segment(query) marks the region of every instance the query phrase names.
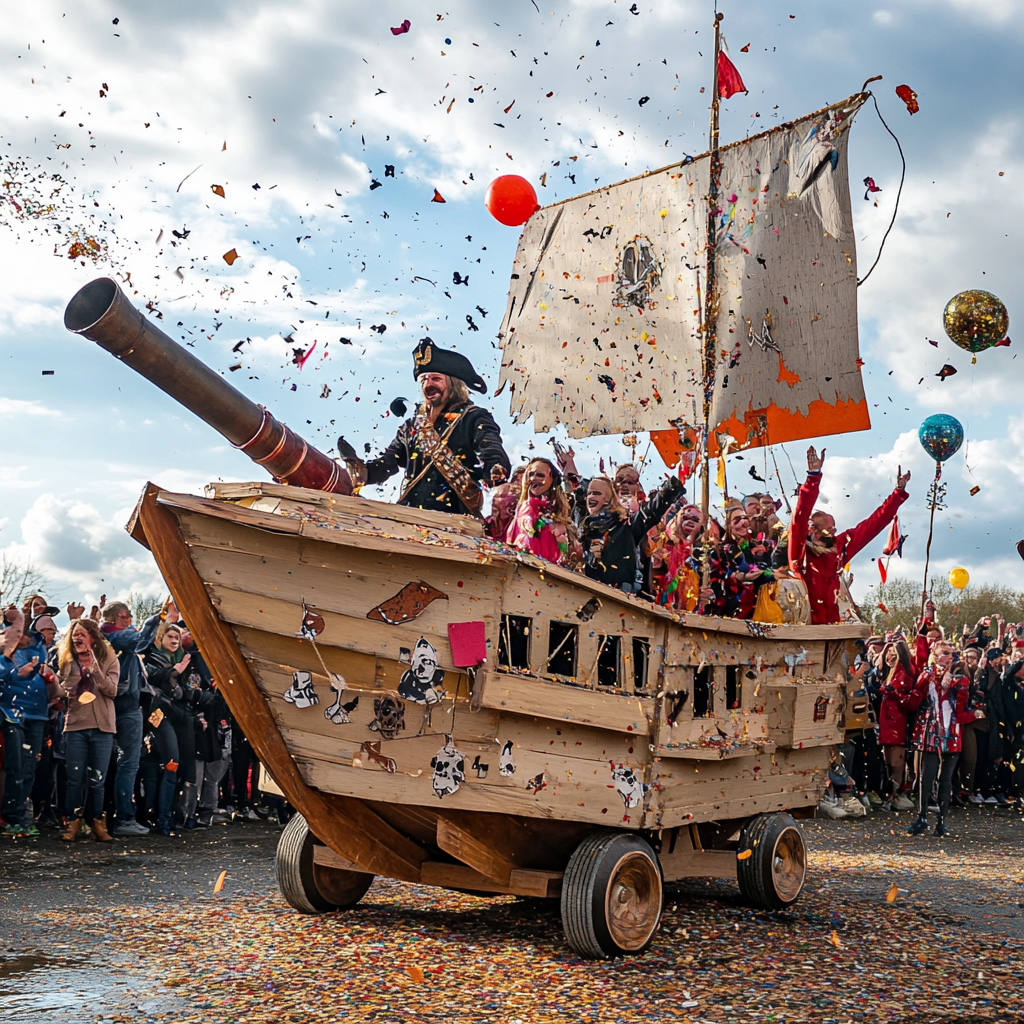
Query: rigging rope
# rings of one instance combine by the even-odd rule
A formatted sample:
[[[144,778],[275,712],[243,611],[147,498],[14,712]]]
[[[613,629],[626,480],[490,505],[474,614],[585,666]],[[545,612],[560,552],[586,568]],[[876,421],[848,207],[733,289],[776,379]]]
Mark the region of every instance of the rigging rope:
[[[901,159],[902,167],[900,181],[891,221],[884,235],[874,262],[866,274],[856,282],[858,287],[868,279],[880,260],[884,246],[893,227],[897,216],[899,203],[905,179],[906,167],[906,160],[899,140],[886,123],[880,112],[875,95],[870,93],[878,116],[883,126],[896,143]]]

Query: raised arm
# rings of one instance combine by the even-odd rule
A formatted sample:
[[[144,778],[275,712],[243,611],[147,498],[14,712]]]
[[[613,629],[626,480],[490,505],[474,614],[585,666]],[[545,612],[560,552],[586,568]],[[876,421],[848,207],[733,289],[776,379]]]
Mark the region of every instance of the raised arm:
[[[808,473],[806,481],[799,489],[797,502],[790,521],[788,548],[790,569],[800,571],[802,565],[809,526],[810,517],[819,496],[823,462],[825,454],[824,448],[819,458],[813,446],[807,450]]]
[[[900,506],[909,498],[905,488],[910,476],[910,471],[904,474],[900,468],[898,475],[897,486],[879,508],[855,527],[845,532],[846,536],[838,539],[837,550],[845,552],[844,562],[848,562],[886,527],[896,515]]]

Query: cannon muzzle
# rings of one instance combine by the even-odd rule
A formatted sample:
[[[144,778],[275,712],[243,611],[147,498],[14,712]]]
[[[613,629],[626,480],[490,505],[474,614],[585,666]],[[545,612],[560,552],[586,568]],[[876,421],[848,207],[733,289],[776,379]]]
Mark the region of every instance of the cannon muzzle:
[[[352,483],[347,471],[231,386],[225,380],[154,325],[130,301],[111,278],[98,278],[85,286],[69,301],[64,318],[66,329],[89,338],[183,405],[270,473],[279,483],[351,495]]]

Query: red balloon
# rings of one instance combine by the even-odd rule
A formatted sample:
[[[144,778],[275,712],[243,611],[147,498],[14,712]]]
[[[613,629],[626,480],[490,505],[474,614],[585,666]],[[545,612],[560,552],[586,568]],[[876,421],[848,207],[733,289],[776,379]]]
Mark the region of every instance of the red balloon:
[[[517,175],[503,175],[490,182],[485,197],[485,204],[489,212],[501,223],[508,226],[518,226],[524,224],[536,210],[540,208],[534,188],[526,179]]]

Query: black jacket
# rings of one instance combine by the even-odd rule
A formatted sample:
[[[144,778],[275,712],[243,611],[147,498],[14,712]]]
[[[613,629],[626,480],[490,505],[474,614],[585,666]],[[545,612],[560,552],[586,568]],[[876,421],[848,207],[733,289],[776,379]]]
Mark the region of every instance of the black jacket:
[[[488,411],[467,401],[453,406],[439,418],[434,427],[443,438],[451,421],[445,417],[463,414],[445,443],[477,482],[489,480],[491,469],[498,464],[507,476],[511,470],[510,461],[503,447],[499,428]],[[403,423],[393,441],[378,458],[366,463],[368,484],[381,484],[401,469],[406,469],[406,479],[411,482],[424,470],[425,461],[416,444],[414,419],[410,418]],[[400,503],[412,507],[459,514],[470,514],[467,508],[436,467],[430,465],[425,474]]]
[[[666,481],[652,497],[631,517],[625,518],[615,512],[603,512],[596,515],[588,515],[583,519],[581,533],[586,575],[590,578],[615,586],[621,583],[636,584],[638,571],[637,547],[651,527],[658,522],[683,487],[675,477]],[[600,555],[595,555],[591,549],[594,541],[603,541]]]

